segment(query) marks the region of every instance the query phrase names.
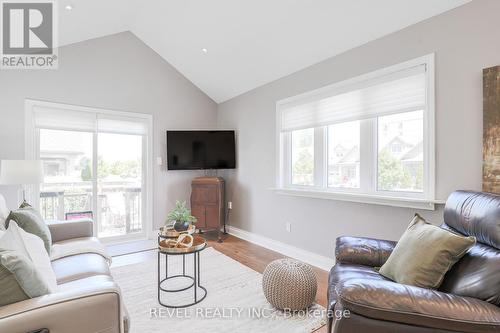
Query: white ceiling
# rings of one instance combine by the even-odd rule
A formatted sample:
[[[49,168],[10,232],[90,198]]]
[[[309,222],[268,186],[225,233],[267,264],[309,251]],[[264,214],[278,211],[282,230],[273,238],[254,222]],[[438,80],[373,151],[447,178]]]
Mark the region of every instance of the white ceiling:
[[[340,53],[471,1],[466,0],[217,0],[59,0],[59,34],[60,46],[119,32],[130,30],[208,95],[217,102],[221,102]],[[68,3],[75,8],[69,11],[64,8]],[[209,50],[206,54],[202,51],[203,47]]]

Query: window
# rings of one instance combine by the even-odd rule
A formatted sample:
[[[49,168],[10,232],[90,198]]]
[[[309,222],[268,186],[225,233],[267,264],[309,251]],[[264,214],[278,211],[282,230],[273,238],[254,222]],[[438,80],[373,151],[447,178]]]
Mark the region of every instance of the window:
[[[328,126],[328,187],[335,188],[359,188],[360,184],[360,121],[353,121]]]
[[[380,117],[378,119],[378,189],[385,191],[423,192],[423,186],[423,111],[414,111]]]
[[[291,137],[292,163],[291,161],[292,173],[292,178],[291,183],[295,185],[303,185],[310,186],[314,185],[314,129],[305,129],[292,132]]]
[[[92,215],[94,219],[95,234],[102,239],[134,238],[147,236],[149,217],[151,213],[150,199],[151,183],[151,153],[150,116],[132,113],[101,110],[43,102],[27,101],[26,114],[29,126],[27,132],[32,134],[29,151],[34,158],[42,160],[44,168],[44,179],[39,189],[38,203],[42,214],[45,219],[65,220],[68,215],[86,216]]]
[[[392,204],[432,209],[434,200],[434,166],[433,55],[429,55],[282,101],[277,103],[278,159],[278,189],[311,193],[322,193],[334,198],[357,196],[367,198],[367,202]]]

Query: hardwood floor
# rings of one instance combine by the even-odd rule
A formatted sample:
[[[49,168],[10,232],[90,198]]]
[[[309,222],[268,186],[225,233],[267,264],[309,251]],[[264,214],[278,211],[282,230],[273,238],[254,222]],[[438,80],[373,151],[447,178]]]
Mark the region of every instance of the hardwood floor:
[[[286,256],[230,235],[225,235],[223,243],[218,243],[215,237],[207,237],[209,246],[262,274],[267,265],[273,260],[286,257]],[[156,250],[145,251],[113,257],[113,263],[112,267],[127,265],[137,263],[156,258]],[[315,267],[313,267],[318,283],[318,288],[316,298],[316,302],[326,308],[327,300],[328,272]],[[316,333],[327,333],[326,326],[324,326],[314,332]]]

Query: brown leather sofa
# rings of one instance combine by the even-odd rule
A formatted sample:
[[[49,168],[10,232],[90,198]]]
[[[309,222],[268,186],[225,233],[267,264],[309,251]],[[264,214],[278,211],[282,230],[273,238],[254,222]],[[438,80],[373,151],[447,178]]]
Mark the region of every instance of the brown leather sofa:
[[[396,244],[392,241],[355,237],[338,237],[336,245],[336,264],[330,271],[328,297],[329,313],[328,332],[342,333],[357,332],[383,333],[392,332],[424,333],[467,332],[500,332],[500,196],[481,192],[458,191],[451,194],[446,203],[444,214],[444,222],[441,227],[461,234],[475,236],[478,242],[446,275],[442,284],[438,290],[433,290],[395,283],[381,276],[374,268],[384,264]]]
[[[58,291],[51,294],[0,307],[0,333],[87,333],[91,332],[108,333],[122,333],[127,330],[128,322],[128,317],[122,303],[119,288],[110,275],[109,265],[103,256],[93,253],[84,253],[65,257],[52,261],[52,265],[57,278],[58,286]],[[92,221],[79,221],[49,224],[49,226],[54,244],[62,246],[71,246],[72,242],[88,239],[94,242],[99,242],[93,235]]]

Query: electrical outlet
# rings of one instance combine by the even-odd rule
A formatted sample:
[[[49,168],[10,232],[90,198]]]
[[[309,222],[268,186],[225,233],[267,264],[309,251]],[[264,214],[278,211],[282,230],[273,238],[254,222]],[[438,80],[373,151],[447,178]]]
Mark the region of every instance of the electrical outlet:
[[[291,232],[292,226],[290,222],[287,222],[286,225],[286,230],[287,232]]]
[[[233,209],[233,205],[232,201],[228,201],[228,209],[231,210]]]

